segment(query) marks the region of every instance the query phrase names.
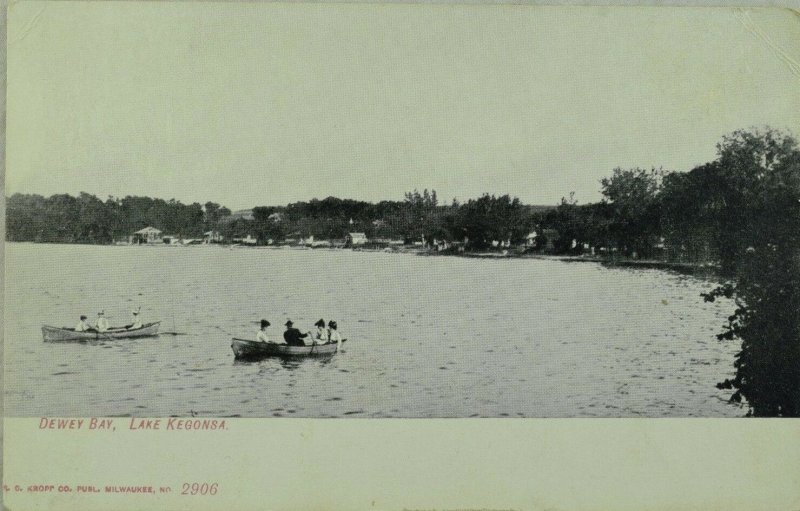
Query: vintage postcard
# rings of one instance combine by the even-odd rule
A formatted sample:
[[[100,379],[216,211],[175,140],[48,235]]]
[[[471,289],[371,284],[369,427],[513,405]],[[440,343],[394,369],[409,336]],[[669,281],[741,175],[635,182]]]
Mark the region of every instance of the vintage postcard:
[[[800,509],[800,86],[800,16],[789,9],[528,6],[524,5],[22,1],[8,8],[4,274],[3,501],[10,510],[266,509],[564,509],[777,509]]]

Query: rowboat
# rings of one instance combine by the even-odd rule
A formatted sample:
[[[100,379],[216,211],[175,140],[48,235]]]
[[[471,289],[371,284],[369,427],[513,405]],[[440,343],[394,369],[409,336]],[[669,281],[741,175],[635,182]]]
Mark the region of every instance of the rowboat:
[[[75,341],[98,340],[116,339],[142,337],[154,336],[158,335],[158,330],[161,322],[152,322],[144,325],[140,328],[134,329],[128,329],[120,327],[112,328],[104,332],[90,331],[75,331],[75,329],[69,328],[54,327],[45,325],[41,327],[44,341]]]
[[[337,343],[333,342],[317,345],[295,346],[291,346],[284,344],[267,343],[236,338],[233,338],[231,346],[236,359],[255,358],[275,356],[276,357],[300,357],[329,356],[335,354],[338,348]],[[344,338],[342,342],[347,341]]]

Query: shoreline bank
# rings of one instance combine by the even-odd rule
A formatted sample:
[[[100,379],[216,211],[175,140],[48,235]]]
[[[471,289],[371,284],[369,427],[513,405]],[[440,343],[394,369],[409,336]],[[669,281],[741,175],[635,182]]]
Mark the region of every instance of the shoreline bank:
[[[720,268],[715,263],[695,263],[666,261],[654,259],[637,259],[616,257],[612,258],[585,255],[567,255],[534,253],[472,252],[449,253],[435,252],[421,252],[417,255],[426,256],[446,256],[477,259],[490,259],[494,260],[513,259],[526,259],[553,260],[568,262],[586,262],[597,263],[612,267],[630,267],[659,269],[679,271],[683,273],[701,273],[716,274]]]
[[[473,259],[506,260],[515,259],[527,259],[572,262],[583,262],[598,263],[608,267],[623,267],[670,270],[686,274],[717,274],[719,267],[713,263],[699,263],[664,261],[655,259],[636,259],[621,257],[603,257],[587,255],[573,255],[517,252],[513,251],[466,251],[462,252],[446,251],[436,251],[419,247],[314,247],[294,245],[271,245],[213,244],[174,245],[162,244],[123,245],[117,244],[66,243],[10,242],[5,243],[25,243],[47,245],[92,245],[112,247],[158,247],[183,248],[214,247],[225,249],[300,250],[340,251],[345,250],[356,252],[402,254],[408,254],[426,257],[455,257]]]

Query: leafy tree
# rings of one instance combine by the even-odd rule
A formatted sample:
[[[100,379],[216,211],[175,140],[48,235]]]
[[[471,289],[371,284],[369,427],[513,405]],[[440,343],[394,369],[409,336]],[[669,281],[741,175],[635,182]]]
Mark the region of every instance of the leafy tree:
[[[721,296],[735,299],[737,307],[720,339],[740,339],[743,345],[735,360],[736,376],[719,384],[719,388],[734,389],[731,399],[737,402],[746,401],[753,416],[800,417],[800,227],[800,150],[794,138],[775,130],[736,131],[718,144],[718,220],[722,269],[733,279],[705,296],[710,302]]]
[[[703,262],[718,261],[720,248],[724,243],[721,234],[725,231],[720,224],[720,211],[724,204],[724,196],[720,193],[724,186],[724,179],[719,162],[712,162],[698,167],[687,173],[673,173],[665,176],[660,199],[662,233],[666,240],[667,256],[672,260]]]
[[[284,238],[286,234],[285,225],[270,218],[270,216],[276,212],[276,208],[264,207],[257,207],[253,209],[253,218],[252,225],[256,238],[263,242],[270,239],[276,240]]]
[[[610,227],[614,219],[612,206],[605,202],[579,206],[572,193],[569,199],[563,198],[559,206],[545,214],[542,224],[557,231],[559,235],[557,239],[553,241],[555,252],[564,253],[572,251],[581,252],[583,243],[587,243],[596,247],[609,245]],[[576,243],[576,248],[572,247],[573,239]]]
[[[655,239],[660,233],[660,217],[658,197],[665,172],[660,169],[645,170],[640,168],[627,169],[615,168],[612,177],[601,179],[602,193],[611,204],[614,211],[613,220],[609,226],[609,234],[623,251],[629,254],[635,251],[640,254],[649,255],[654,244]]]
[[[454,224],[454,228],[468,239],[468,247],[482,249],[489,247],[493,241],[509,241],[517,243],[523,240],[529,228],[529,223],[524,210],[518,198],[512,198],[508,195],[497,197],[486,194],[478,199],[471,200],[459,207]]]
[[[218,229],[220,221],[230,215],[231,213],[230,209],[213,202],[206,202],[203,207],[204,217],[204,230],[206,231]]]
[[[198,237],[204,230],[204,208],[198,203],[185,205],[173,199],[168,202],[161,199],[128,196],[122,199],[110,197],[104,202],[93,195],[82,192],[77,198],[63,193],[46,198],[41,196],[16,194],[7,200],[7,239],[14,241],[30,241],[60,243],[110,243],[116,238],[125,237],[146,226],[151,225],[169,234],[187,237]]]
[[[46,199],[40,195],[25,195],[17,193],[8,198],[6,204],[6,227],[7,239],[11,241],[43,241],[45,227],[44,218],[47,213],[47,206]]]
[[[85,192],[81,192],[77,200],[77,220],[73,225],[74,238],[83,242],[94,243],[111,243],[113,240],[113,229],[112,218],[107,209],[106,204],[96,197]]]
[[[418,240],[425,239],[428,243],[435,239],[452,239],[452,234],[449,228],[450,223],[449,216],[450,208],[439,206],[436,192],[425,189],[421,195],[416,189],[412,192],[407,192],[400,216],[399,227],[399,233],[407,240]]]

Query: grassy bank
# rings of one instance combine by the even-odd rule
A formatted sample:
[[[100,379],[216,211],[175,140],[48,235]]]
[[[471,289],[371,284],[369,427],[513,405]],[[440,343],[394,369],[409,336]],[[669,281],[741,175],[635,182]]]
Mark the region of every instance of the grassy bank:
[[[599,263],[606,266],[644,268],[670,270],[686,274],[716,274],[719,268],[713,263],[667,261],[654,259],[638,259],[617,256],[577,255],[564,255],[526,252],[517,250],[489,251],[466,251],[462,252],[446,250],[447,251],[420,251],[418,255],[429,256],[450,256],[481,259],[526,259],[555,260],[567,262],[584,262]]]

